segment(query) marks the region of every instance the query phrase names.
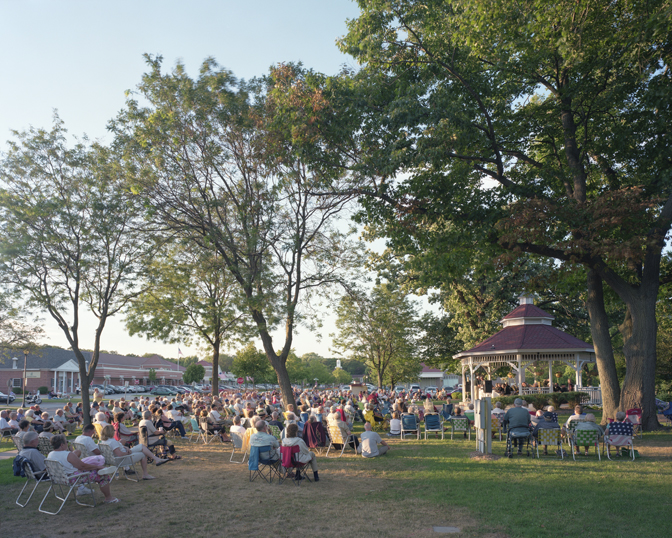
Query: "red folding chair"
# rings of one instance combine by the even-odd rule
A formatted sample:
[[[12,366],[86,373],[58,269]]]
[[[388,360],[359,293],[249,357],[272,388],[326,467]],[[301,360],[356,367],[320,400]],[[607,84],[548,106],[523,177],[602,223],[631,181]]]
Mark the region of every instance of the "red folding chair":
[[[642,421],[642,410],[635,408],[626,411],[626,421],[633,424],[633,436],[639,435],[641,440],[643,438]]]
[[[295,473],[294,480],[298,487],[304,478],[311,481],[307,473],[307,469],[310,464],[309,462],[303,463],[298,460],[298,455],[300,451],[300,447],[297,445],[292,446],[280,446],[281,456],[281,464],[282,468],[280,474],[279,483],[282,483],[285,479],[289,478],[292,471]]]

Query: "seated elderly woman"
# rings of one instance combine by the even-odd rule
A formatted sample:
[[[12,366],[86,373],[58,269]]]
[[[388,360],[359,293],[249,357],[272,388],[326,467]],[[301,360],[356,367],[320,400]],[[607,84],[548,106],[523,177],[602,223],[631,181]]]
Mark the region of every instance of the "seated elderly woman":
[[[83,472],[89,472],[88,481],[97,483],[105,497],[105,503],[118,503],[119,499],[112,497],[110,486],[111,477],[108,475],[100,475],[97,471],[103,469],[105,465],[99,464],[86,463],[79,458],[81,454],[78,450],[70,452],[65,435],[56,435],[50,440],[53,450],[47,456],[47,461],[55,461],[61,464],[66,474],[70,475]],[[71,478],[71,483],[74,483],[78,478]]]
[[[129,429],[124,423],[126,416],[125,412],[119,412],[114,417],[115,421],[113,425],[113,429],[118,433],[117,439],[124,445],[132,444],[138,441],[138,435],[134,432]]]
[[[112,448],[114,454],[117,458],[121,458],[125,456],[130,456],[132,463],[140,462],[143,473],[143,480],[152,480],[156,478],[148,474],[147,469],[147,458],[153,458],[156,465],[158,466],[169,461],[168,459],[156,458],[143,444],[139,444],[130,449],[126,448],[118,441],[114,439],[115,432],[113,427],[109,425],[103,428],[100,444],[105,444]]]
[[[602,439],[604,432],[600,426],[596,424],[596,420],[594,414],[590,413],[585,416],[585,421],[577,424],[575,431],[586,430],[590,430],[598,432],[598,439]],[[584,455],[588,457],[588,446],[584,446]],[[579,454],[578,453],[578,445],[575,449],[575,453]]]
[[[181,459],[180,455],[175,455],[175,447],[169,441],[165,439],[165,430],[162,428],[156,428],[152,421],[152,412],[148,410],[143,412],[143,419],[139,423],[139,428],[147,428],[147,437],[148,435],[146,446],[149,447],[153,447],[158,446],[163,447],[163,452],[174,455],[168,459]]]
[[[42,431],[39,435],[40,438],[45,438],[50,439],[54,437],[54,427],[53,423],[49,420],[48,420],[44,423]]]
[[[341,434],[343,439],[347,439],[348,436],[350,436],[351,432],[350,428],[347,423],[342,421],[338,413],[332,413],[328,422],[329,425],[336,426],[341,430]],[[359,444],[359,440],[356,435],[352,435],[351,439],[348,444],[358,452],[356,453],[361,453],[361,448]],[[342,444],[333,443],[334,448],[342,449]]]
[[[294,424],[290,424],[287,428],[285,437],[282,441],[282,446],[292,447],[293,446],[298,446],[300,450],[296,457],[297,460],[302,463],[310,463],[315,482],[319,481],[319,477],[318,472],[316,458],[315,454],[310,450],[302,439],[298,435],[298,425]]]

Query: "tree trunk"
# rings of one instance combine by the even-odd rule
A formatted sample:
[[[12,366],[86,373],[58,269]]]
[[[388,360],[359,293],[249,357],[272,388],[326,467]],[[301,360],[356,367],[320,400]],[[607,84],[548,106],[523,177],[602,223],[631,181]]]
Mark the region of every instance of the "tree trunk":
[[[216,338],[213,344],[212,363],[212,388],[211,393],[213,397],[218,395],[219,391],[219,376],[218,378],[219,370],[220,338]]]
[[[78,357],[80,382],[80,390],[82,398],[83,425],[85,426],[91,424],[91,418],[90,413],[91,407],[89,389],[90,384],[86,370],[85,362]]]
[[[627,304],[628,310],[621,329],[624,339],[624,350],[626,365],[626,373],[620,399],[620,409],[624,411],[633,408],[640,408],[642,412],[642,425],[645,430],[659,429],[660,425],[657,418],[657,409],[655,403],[655,381],[657,321],[655,316],[656,294],[642,286],[634,299]]]
[[[607,424],[607,418],[614,418],[620,404],[620,388],[617,375],[612,344],[609,332],[609,324],[604,304],[603,286],[601,277],[591,269],[587,270],[587,299],[586,304],[590,320],[591,333],[596,355],[596,359],[602,394],[603,408],[602,425]]]
[[[270,362],[273,365],[280,388],[283,401],[285,408],[290,404],[296,406],[294,395],[288,373],[284,364],[281,363],[279,357],[276,362],[280,363],[277,367],[273,361]]]

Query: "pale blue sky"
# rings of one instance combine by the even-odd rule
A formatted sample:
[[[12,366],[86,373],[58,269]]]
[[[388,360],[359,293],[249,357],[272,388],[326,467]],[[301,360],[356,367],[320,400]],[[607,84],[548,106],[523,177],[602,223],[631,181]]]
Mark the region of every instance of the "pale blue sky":
[[[0,104],[0,138],[3,147],[11,129],[26,129],[29,125],[48,127],[55,108],[72,134],[86,133],[93,138],[104,137],[106,123],[124,104],[124,90],[135,88],[145,68],[143,53],[163,54],[165,66],[172,67],[179,58],[195,76],[202,61],[210,55],[238,77],[248,79],[266,72],[270,66],[279,62],[301,61],[307,66],[328,74],[335,74],[343,63],[353,63],[351,59],[339,53],[335,40],[346,32],[346,19],[357,17],[357,5],[352,0],[257,0],[245,2],[225,0],[160,1],[134,0],[95,1],[69,0],[0,0]]]
[[[31,126],[49,128],[55,108],[71,134],[110,142],[104,126],[123,107],[125,90],[135,88],[145,70],[143,53],[162,54],[165,66],[171,67],[180,59],[194,76],[203,60],[210,55],[238,77],[248,79],[266,72],[270,66],[279,62],[302,61],[304,65],[327,74],[336,74],[343,64],[354,65],[353,60],[340,54],[334,42],[346,32],[346,18],[356,18],[359,10],[352,0],[260,0],[245,2],[224,0],[160,1],[0,0],[0,146],[4,152],[11,129],[23,130]],[[127,335],[119,318],[114,318],[105,328],[102,347],[124,353],[156,352],[173,357],[177,356],[177,345],[166,345]],[[334,331],[333,323],[329,320],[323,332],[325,337],[320,344],[306,329],[296,336],[295,345],[298,355],[312,351],[329,356],[329,333]],[[44,317],[48,341],[67,348],[67,343],[55,323]],[[85,318],[81,335],[84,348],[93,346],[93,322]],[[182,345],[185,354],[196,350]]]

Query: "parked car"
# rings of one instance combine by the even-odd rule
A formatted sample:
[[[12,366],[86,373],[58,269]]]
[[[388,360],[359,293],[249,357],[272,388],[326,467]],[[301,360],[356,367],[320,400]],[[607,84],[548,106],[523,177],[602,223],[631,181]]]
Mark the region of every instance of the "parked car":
[[[9,395],[2,392],[0,392],[0,402],[8,404],[12,403],[15,399],[15,397],[13,394],[9,394]]]
[[[171,396],[175,394],[175,392],[164,387],[156,387],[149,393],[153,395],[167,396]]]
[[[409,391],[412,392],[416,392],[421,390],[420,385],[416,384],[412,384],[411,386],[410,384]]]
[[[401,392],[406,390],[406,388],[405,387],[400,385],[400,386],[395,387],[395,392]]]
[[[434,395],[436,394],[438,390],[437,387],[433,386],[429,386],[425,388],[426,393],[428,393]]]

